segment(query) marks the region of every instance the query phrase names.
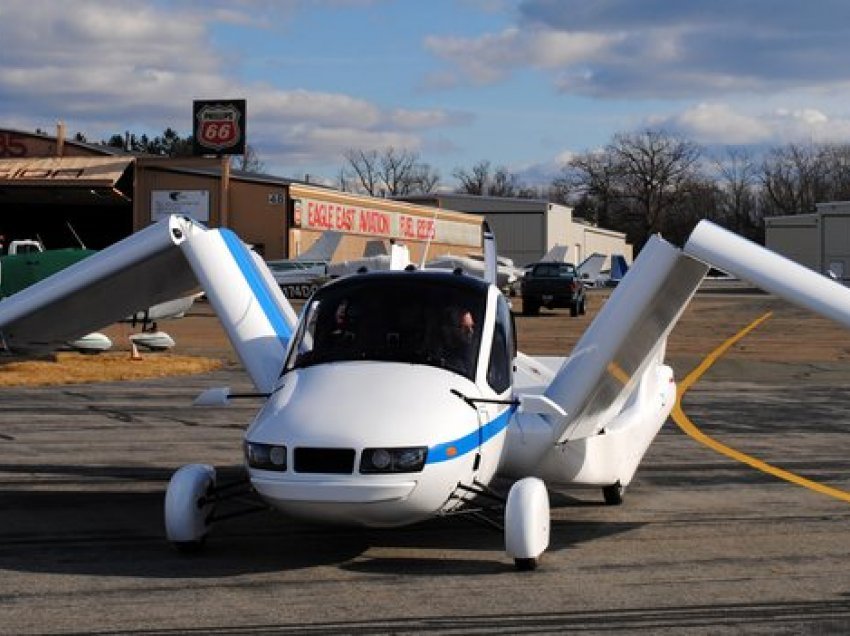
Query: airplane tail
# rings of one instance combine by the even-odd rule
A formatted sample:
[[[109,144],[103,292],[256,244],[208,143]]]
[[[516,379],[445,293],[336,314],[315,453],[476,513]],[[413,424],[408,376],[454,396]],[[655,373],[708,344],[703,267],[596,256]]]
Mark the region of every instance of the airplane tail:
[[[629,269],[629,267],[623,255],[619,254],[615,254],[611,256],[610,281],[617,283],[625,276]]]
[[[606,259],[606,255],[595,252],[586,258],[578,265],[576,269],[579,275],[583,280],[588,281],[591,285],[595,284],[600,274],[601,268]]]
[[[294,258],[297,261],[331,261],[335,252],[341,241],[343,236],[339,231],[327,230],[305,251]]]
[[[539,260],[541,262],[566,262],[569,249],[568,245],[556,244],[545,253]]]
[[[706,265],[688,256],[656,235],[644,246],[629,275],[613,292],[543,394],[562,408],[566,415],[554,422],[555,440],[559,443],[595,435],[619,414],[651,366],[661,364],[666,339],[708,270]]]

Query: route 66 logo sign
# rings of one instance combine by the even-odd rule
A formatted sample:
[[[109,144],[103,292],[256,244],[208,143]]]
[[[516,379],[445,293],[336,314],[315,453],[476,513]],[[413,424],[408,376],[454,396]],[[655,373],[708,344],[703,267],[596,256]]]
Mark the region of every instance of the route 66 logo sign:
[[[245,116],[246,104],[245,100],[231,100],[227,101],[195,101],[193,110],[194,128],[194,149],[196,155],[213,154],[243,154],[245,149]]]

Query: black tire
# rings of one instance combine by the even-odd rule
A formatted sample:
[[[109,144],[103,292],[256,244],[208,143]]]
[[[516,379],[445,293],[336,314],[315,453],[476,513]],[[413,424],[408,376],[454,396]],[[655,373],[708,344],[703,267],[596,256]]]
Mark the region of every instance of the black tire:
[[[523,299],[523,315],[532,316],[538,315],[540,307],[539,303],[537,303],[531,300],[527,300]]]
[[[539,563],[537,558],[514,558],[515,568],[519,571],[532,571],[537,568]]]
[[[175,550],[181,554],[186,555],[195,555],[200,553],[204,550],[206,542],[206,535],[200,539],[193,541],[179,541],[171,542]]]
[[[581,315],[585,315],[586,313],[586,298],[583,298],[580,304],[579,310],[579,314]]]
[[[570,317],[574,317],[578,316],[579,312],[578,301],[574,301],[574,302],[570,304]]]
[[[623,504],[625,488],[618,483],[604,487],[602,490],[605,504],[610,506],[619,505]]]

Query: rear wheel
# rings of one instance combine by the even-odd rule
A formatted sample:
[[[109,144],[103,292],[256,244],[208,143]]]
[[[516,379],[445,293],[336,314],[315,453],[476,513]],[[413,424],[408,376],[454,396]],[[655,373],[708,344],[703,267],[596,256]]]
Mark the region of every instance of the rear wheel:
[[[618,482],[615,484],[607,486],[602,488],[603,495],[606,505],[620,505],[623,503],[625,488]]]
[[[579,308],[579,314],[581,315],[585,315],[586,313],[586,298],[582,298]]]
[[[570,313],[571,317],[575,317],[578,316],[579,312],[579,305],[578,301],[575,301],[571,303],[570,308]]]

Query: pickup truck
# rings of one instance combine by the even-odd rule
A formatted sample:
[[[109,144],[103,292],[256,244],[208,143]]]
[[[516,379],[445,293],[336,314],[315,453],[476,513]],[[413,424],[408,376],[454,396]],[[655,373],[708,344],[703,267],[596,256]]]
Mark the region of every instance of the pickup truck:
[[[533,265],[527,272],[522,280],[523,315],[538,315],[541,305],[550,309],[557,308],[569,308],[571,317],[586,313],[586,300],[585,287],[574,265],[569,263],[559,262],[541,262]]]

